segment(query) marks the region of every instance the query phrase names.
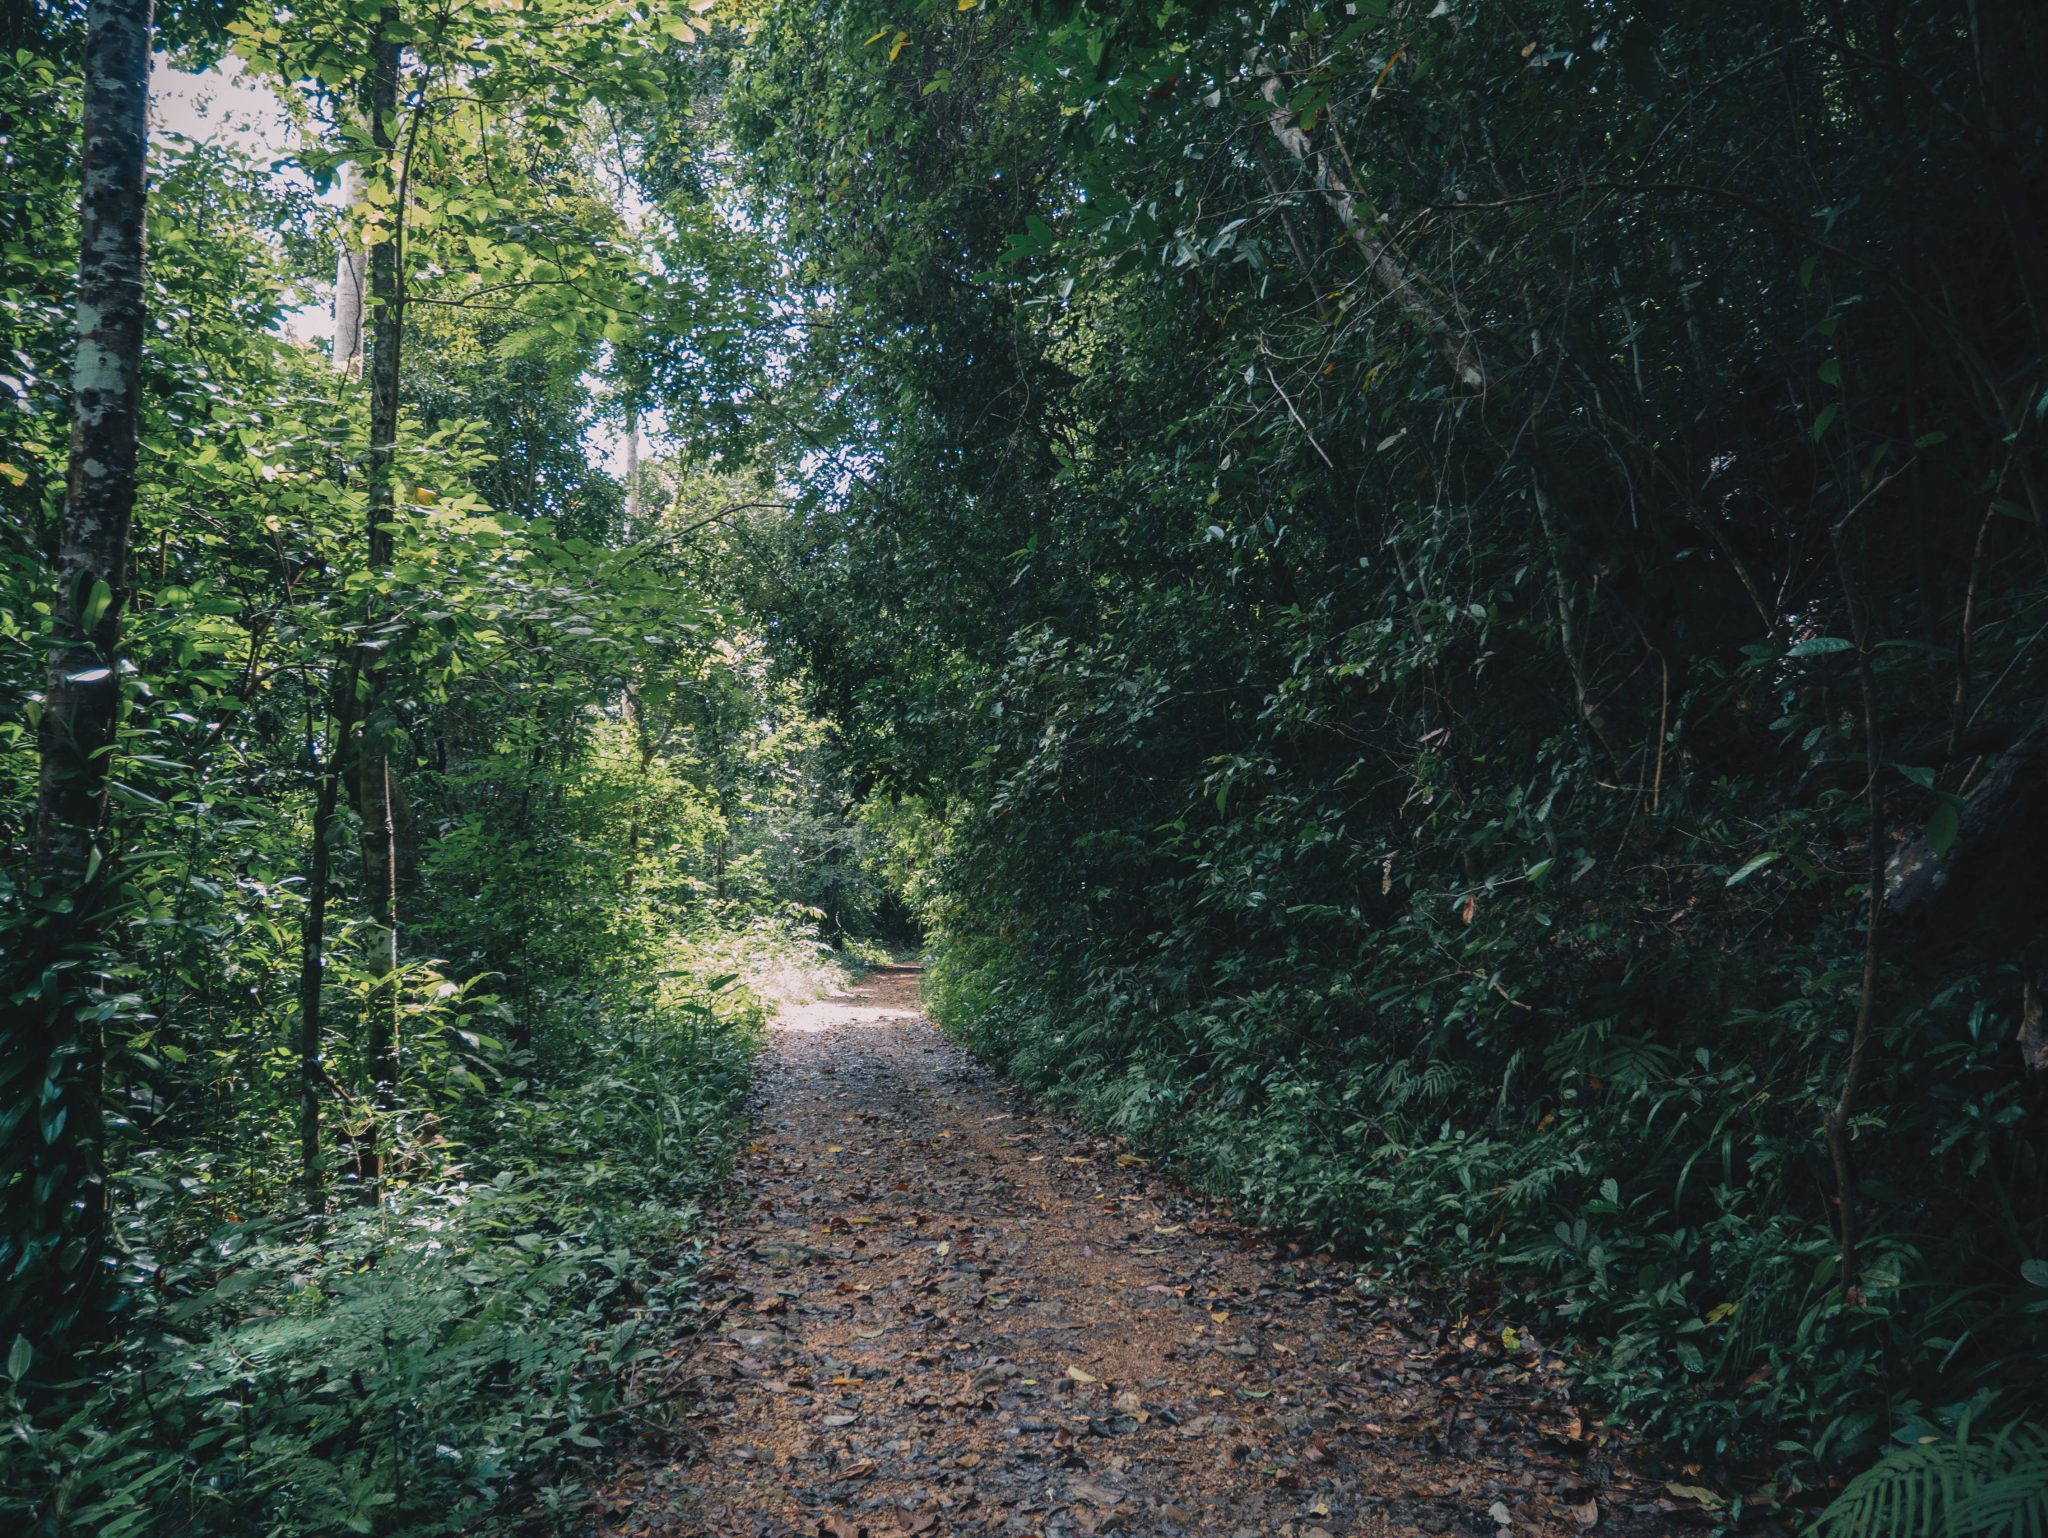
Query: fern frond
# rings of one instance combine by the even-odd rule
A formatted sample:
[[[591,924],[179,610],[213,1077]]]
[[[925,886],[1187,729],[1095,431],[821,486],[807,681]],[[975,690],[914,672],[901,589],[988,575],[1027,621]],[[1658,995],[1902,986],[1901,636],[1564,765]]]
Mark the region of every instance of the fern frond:
[[[1895,1449],[1851,1480],[1809,1531],[1816,1538],[2048,1538],[2048,1428],[2025,1422],[2011,1424],[1990,1438],[1972,1439],[1969,1416],[1960,1419],[1954,1440]]]

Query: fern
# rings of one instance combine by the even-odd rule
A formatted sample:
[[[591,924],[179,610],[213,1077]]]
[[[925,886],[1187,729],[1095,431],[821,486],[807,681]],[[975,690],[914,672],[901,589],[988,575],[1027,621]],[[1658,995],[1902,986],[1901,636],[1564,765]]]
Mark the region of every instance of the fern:
[[[2048,1538],[2048,1427],[2019,1421],[1986,1438],[1972,1439],[1971,1417],[1966,1413],[1958,1422],[1954,1441],[1932,1441],[1896,1449],[1854,1478],[1810,1530],[1814,1538]]]

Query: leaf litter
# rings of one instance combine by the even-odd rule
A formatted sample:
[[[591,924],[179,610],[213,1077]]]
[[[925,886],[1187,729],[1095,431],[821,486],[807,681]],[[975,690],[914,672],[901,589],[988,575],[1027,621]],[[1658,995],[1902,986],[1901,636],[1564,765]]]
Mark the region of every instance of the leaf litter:
[[[752,1125],[703,1280],[706,1327],[665,1352],[636,1437],[593,1502],[596,1538],[929,1538],[971,1534],[1026,1538],[1361,1538],[1365,1535],[1634,1535],[1696,1530],[1714,1516],[1635,1467],[1623,1442],[1573,1407],[1555,1358],[1513,1325],[1444,1319],[1179,1187],[1112,1139],[1093,1137],[1030,1103],[921,1018],[915,968],[884,968],[852,992],[784,1016],[759,1062]]]

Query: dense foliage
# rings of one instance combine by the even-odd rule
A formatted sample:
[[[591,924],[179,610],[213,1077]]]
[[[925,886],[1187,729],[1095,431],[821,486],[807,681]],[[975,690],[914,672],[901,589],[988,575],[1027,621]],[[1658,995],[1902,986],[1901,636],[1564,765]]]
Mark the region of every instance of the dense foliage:
[[[0,1004],[0,1316],[12,1421],[0,1510],[39,1531],[450,1531],[517,1503],[568,1511],[569,1459],[610,1426],[645,1330],[686,1311],[694,1207],[718,1176],[764,1008],[826,975],[819,943],[931,936],[931,997],[949,1027],[1033,1089],[1177,1161],[1240,1208],[1542,1339],[1619,1416],[1744,1475],[1752,1503],[1849,1484],[1832,1529],[2038,1524],[2048,1318],[2048,647],[2047,17],[2019,0],[1534,3],[1128,4],[1115,0],[178,4],[159,35],[193,66],[231,58],[293,105],[302,139],[279,166],[160,134],[150,152],[139,496],[121,584],[63,592],[86,6],[47,2],[0,17]],[[43,851],[52,644],[118,622],[119,720],[88,869],[60,871]],[[366,314],[323,349],[287,339],[294,312],[356,293]]]
[[[160,130],[151,149],[140,478],[118,662],[126,681],[96,866],[75,892],[36,866],[36,734],[65,494],[79,190],[80,18],[54,6],[14,22],[0,69],[0,495],[0,898],[9,1227],[0,1237],[1,1526],[16,1533],[445,1533],[514,1506],[574,1515],[573,1460],[662,1390],[635,1367],[688,1317],[699,1205],[723,1173],[765,1011],[845,975],[825,944],[888,927],[874,839],[854,819],[832,737],[736,610],[719,563],[720,519],[774,487],[672,454],[616,476],[592,437],[633,409],[641,325],[680,325],[711,270],[756,259],[738,238],[706,246],[697,209],[651,207],[618,178],[613,154],[694,33],[684,24],[594,31],[607,6],[530,8],[448,48],[454,12],[424,18],[403,52],[404,161],[393,178],[347,117],[378,9],[169,16],[170,41],[236,45],[245,80],[272,79],[299,110],[303,139],[282,168]],[[404,347],[394,445],[379,456],[371,384],[286,330],[308,294],[325,303],[337,249],[386,234],[405,211]],[[64,1019],[85,1020],[105,1058],[94,1129],[111,1194],[108,1239],[38,1228],[27,1188],[37,1151],[78,1143],[77,1105],[45,1091],[38,1044]],[[385,912],[357,848],[396,865],[397,971],[378,965]],[[355,205],[319,195],[346,159],[370,164]],[[382,797],[365,793],[373,734],[388,756]],[[566,69],[588,89],[540,88]]]
[[[2044,22],[2028,7],[1921,4],[1128,6],[1111,1],[893,9],[821,0],[771,7],[743,76],[734,118],[811,319],[780,405],[805,425],[808,498],[769,529],[778,558],[759,595],[878,780],[927,796],[945,822],[929,893],[940,1011],[973,1044],[1054,1099],[1162,1148],[1246,1210],[1535,1325],[1620,1412],[1699,1449],[1839,1466],[1975,1408],[1981,1429],[2039,1407],[2048,1280],[2039,999],[2021,976],[2042,889],[1986,877],[1991,845],[2041,852],[2039,799],[1998,799],[2048,689],[2043,479]],[[1871,918],[1872,859],[1954,864],[1941,921]]]

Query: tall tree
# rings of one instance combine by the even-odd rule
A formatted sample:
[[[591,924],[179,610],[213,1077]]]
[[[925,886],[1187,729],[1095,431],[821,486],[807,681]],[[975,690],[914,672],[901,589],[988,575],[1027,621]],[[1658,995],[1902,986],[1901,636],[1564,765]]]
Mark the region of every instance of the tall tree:
[[[403,248],[406,186],[396,140],[402,58],[395,7],[385,9],[372,35],[367,110],[370,137],[386,201],[369,250],[370,346],[370,426],[367,543],[371,572],[387,572],[393,559],[394,459],[397,447],[403,325]],[[364,1046],[377,1107],[387,1110],[396,1104],[398,1075],[397,992],[401,793],[391,751],[396,733],[389,692],[388,633],[375,597],[361,644],[364,701],[355,764],[356,801],[362,829],[361,850],[372,917],[370,966],[382,984],[372,1001]],[[373,1182],[379,1177],[381,1155],[373,1152],[367,1169]]]
[[[145,307],[143,280],[151,0],[92,0],[85,53],[81,230],[70,448],[47,679],[38,732],[40,772],[35,827],[35,862],[46,911],[40,973],[25,992],[4,1040],[13,1106],[8,1111],[4,1233],[0,1233],[0,1322],[59,1339],[97,1302],[107,1217],[100,1106],[104,1052],[100,1011],[80,983],[100,934],[112,865],[106,843],[109,760],[115,748],[121,697],[118,649],[137,476],[139,390]]]

